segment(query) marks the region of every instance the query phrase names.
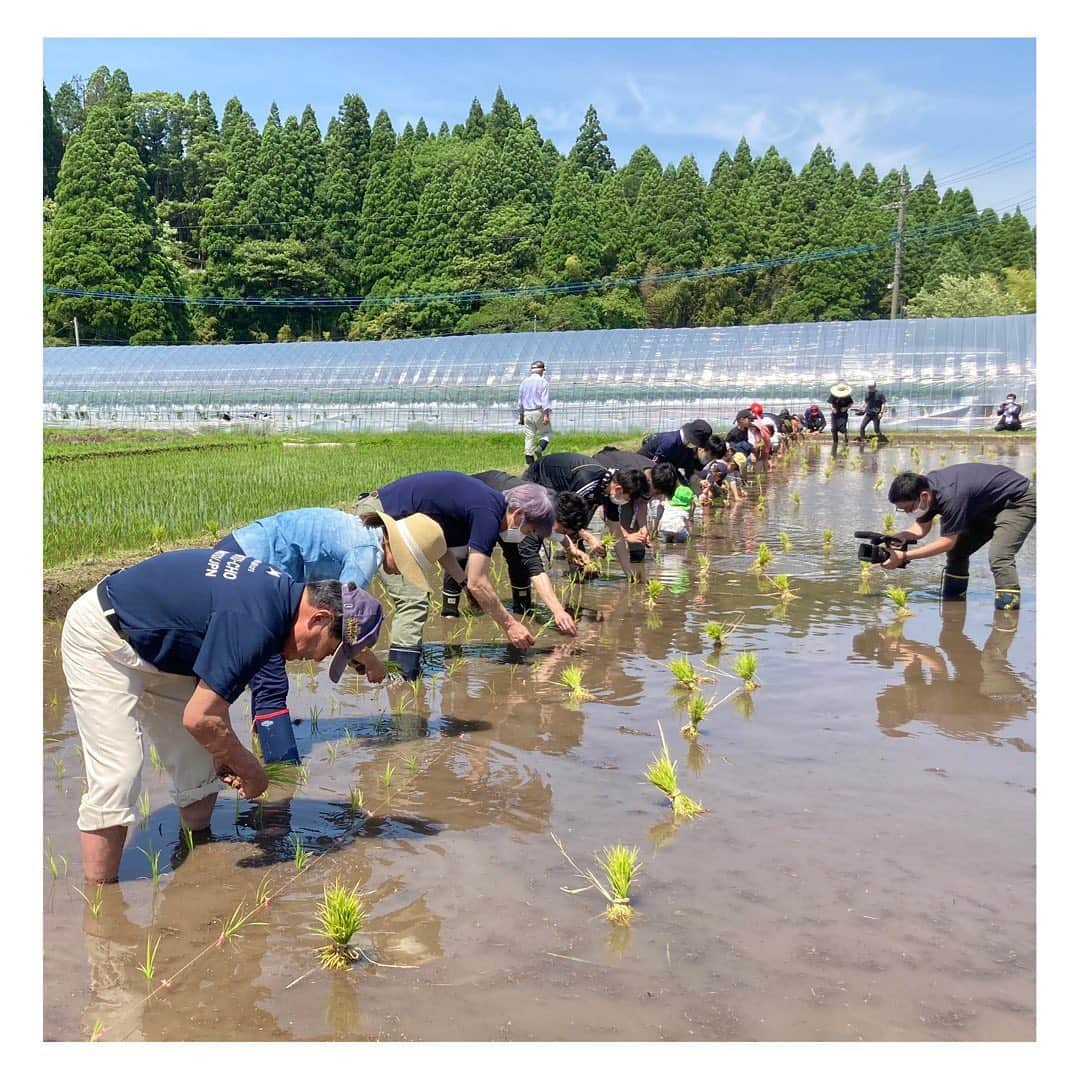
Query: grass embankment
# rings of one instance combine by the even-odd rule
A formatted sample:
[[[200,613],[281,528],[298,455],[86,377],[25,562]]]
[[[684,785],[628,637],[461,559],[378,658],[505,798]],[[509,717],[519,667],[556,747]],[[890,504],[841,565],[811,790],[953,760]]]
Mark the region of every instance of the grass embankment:
[[[309,506],[352,507],[359,493],[412,473],[443,468],[469,473],[496,468],[519,475],[524,468],[523,435],[410,433],[303,436],[299,435],[179,436],[175,433],[119,432],[93,438],[46,431],[44,449],[44,504],[43,519],[46,615],[58,615],[80,593],[109,571],[165,548],[207,546],[236,527],[283,510]],[[550,450],[593,453],[607,444],[637,447],[638,435],[559,434]]]

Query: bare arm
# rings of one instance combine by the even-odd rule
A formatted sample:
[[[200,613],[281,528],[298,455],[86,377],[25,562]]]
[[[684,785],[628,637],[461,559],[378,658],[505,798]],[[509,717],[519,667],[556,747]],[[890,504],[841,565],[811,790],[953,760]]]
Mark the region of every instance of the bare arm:
[[[636,580],[636,575],[630,562],[628,546],[621,525],[617,522],[605,521],[606,527],[611,534],[616,537],[615,552],[621,567],[629,580]]]
[[[229,719],[229,703],[200,679],[184,711],[182,723],[185,729],[211,756],[218,774],[226,783],[238,790],[243,797],[251,799],[261,794],[267,787],[267,776],[255,756],[242,745],[232,729]]]
[[[571,636],[576,635],[576,625],[573,618],[560,602],[549,576],[545,571],[532,577],[531,582],[541,600],[553,614],[555,624],[560,631]]]
[[[467,588],[480,606],[506,634],[512,645],[518,648],[526,648],[536,640],[523,624],[513,619],[500,601],[489,578],[490,557],[475,551],[469,551],[467,567]]]
[[[449,551],[447,551],[439,558],[439,562],[448,575],[459,584],[464,584],[466,581],[466,573],[462,569],[456,556]]]

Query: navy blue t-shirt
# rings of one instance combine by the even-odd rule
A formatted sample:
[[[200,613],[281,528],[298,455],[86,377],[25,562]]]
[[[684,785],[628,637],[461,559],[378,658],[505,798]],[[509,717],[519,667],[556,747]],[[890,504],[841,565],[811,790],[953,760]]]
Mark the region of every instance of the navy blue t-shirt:
[[[659,433],[645,440],[641,450],[657,462],[668,462],[689,477],[699,468],[696,450],[683,442],[680,430]]]
[[[482,481],[466,474],[452,471],[429,471],[405,477],[379,488],[378,494],[385,512],[396,520],[415,513],[425,513],[441,526],[448,548],[465,547],[490,557],[503,527],[502,522],[507,509],[505,496]]]
[[[239,696],[254,674],[275,654],[280,652],[294,622],[305,586],[266,563],[238,553],[221,550],[195,549],[166,552],[108,576],[106,586],[122,628],[136,654],[164,672],[200,678],[230,704]]]
[[[1028,490],[1030,480],[1011,468],[984,463],[962,463],[926,473],[933,497],[930,511],[915,520],[928,525],[938,513],[941,518],[939,527],[941,536],[956,535],[978,525],[988,524],[1006,504],[1022,497]]]

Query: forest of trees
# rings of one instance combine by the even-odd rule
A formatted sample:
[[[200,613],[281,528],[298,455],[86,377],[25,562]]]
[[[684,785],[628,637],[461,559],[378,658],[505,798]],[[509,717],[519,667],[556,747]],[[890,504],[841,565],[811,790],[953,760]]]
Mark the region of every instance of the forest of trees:
[[[566,157],[499,90],[487,112],[475,98],[464,122],[432,131],[421,117],[396,132],[385,110],[372,119],[362,98],[348,94],[323,134],[312,108],[283,120],[274,104],[261,129],[234,96],[218,118],[206,93],[133,92],[124,71],[103,68],[44,93],[44,331],[47,344],[70,343],[76,317],[82,342],[225,342],[389,338],[502,331],[694,326],[888,318],[896,210],[887,208],[910,183],[901,292],[910,315],[1009,313],[1034,309],[1035,232],[1021,212],[978,211],[968,189],[938,191],[932,173],[914,183],[902,169],[879,177],[870,163],[857,172],[820,144],[799,172],[772,146],[755,158],[745,139],[719,155],[706,180],[692,155],[666,166],[643,144],[621,168],[614,162],[596,112],[590,105],[576,142]],[[204,298],[373,298],[367,303],[261,307],[139,300],[138,296]],[[873,251],[689,279],[683,272],[760,262],[869,244]],[[49,288],[123,294],[111,299],[60,295]],[[523,289],[524,295],[460,296]]]

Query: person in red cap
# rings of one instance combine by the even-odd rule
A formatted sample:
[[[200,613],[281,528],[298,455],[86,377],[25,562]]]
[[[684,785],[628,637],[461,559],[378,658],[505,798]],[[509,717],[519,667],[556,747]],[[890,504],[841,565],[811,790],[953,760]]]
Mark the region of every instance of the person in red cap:
[[[760,419],[763,414],[763,407],[760,403],[754,402],[749,407],[750,410],[756,418]]]

